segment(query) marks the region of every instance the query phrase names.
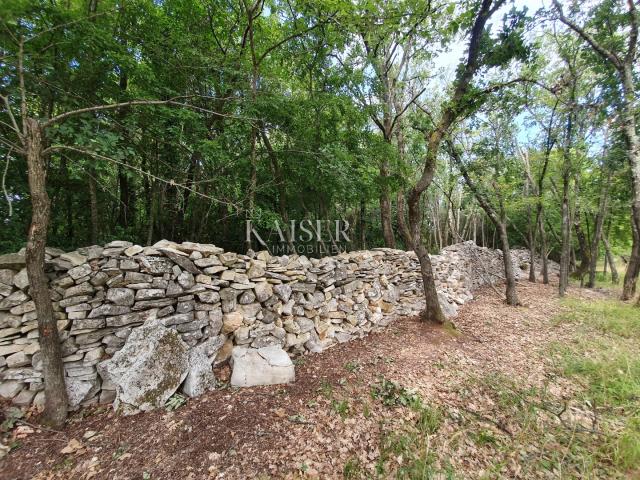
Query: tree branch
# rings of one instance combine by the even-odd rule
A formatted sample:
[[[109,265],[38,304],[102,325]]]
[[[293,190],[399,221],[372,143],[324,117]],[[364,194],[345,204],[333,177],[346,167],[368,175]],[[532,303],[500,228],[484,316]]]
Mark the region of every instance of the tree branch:
[[[11,217],[13,213],[12,206],[12,201],[10,197],[6,188],[6,178],[9,166],[10,160],[10,156],[12,152],[11,147],[6,154],[6,162],[2,178],[2,189],[5,197],[8,204],[9,209],[8,216]]]
[[[142,106],[165,105],[178,106],[187,108],[206,113],[210,113],[221,117],[238,118],[244,118],[233,115],[224,114],[181,102],[175,101],[178,99],[190,98],[194,96],[182,96],[166,100],[134,100],[126,102],[88,107],[64,113],[50,119],[42,124],[42,128],[46,128],[54,124],[59,123],[73,116],[92,112],[117,109],[132,106]],[[257,119],[243,119],[254,121]]]
[[[615,68],[619,70],[623,66],[622,62],[617,55],[600,44],[596,39],[583,29],[564,16],[563,10],[558,0],[552,0],[557,11],[559,20],[580,36],[604,59],[612,63]],[[634,0],[627,0],[632,4]]]

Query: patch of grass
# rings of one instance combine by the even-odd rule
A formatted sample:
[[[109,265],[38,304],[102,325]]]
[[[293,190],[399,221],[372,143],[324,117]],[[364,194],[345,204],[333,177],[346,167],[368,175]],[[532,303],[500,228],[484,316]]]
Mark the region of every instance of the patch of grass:
[[[350,361],[345,364],[345,368],[348,372],[353,373],[357,372],[358,371],[362,368],[358,361]]]
[[[337,401],[335,399],[331,401],[331,408],[334,412],[338,414],[343,418],[349,417],[350,409],[349,402],[346,400]]]
[[[442,424],[443,416],[441,410],[424,404],[420,396],[391,381],[381,377],[380,381],[372,387],[371,392],[372,398],[381,401],[385,406],[406,408],[414,413],[407,416],[414,420],[402,422],[402,427],[382,432],[380,447],[380,457],[376,465],[377,474],[383,478],[412,479],[453,478],[453,473],[449,466],[443,470],[439,465],[439,460],[437,455],[430,445],[430,437],[436,433]]]
[[[385,406],[416,406],[420,401],[419,396],[415,393],[412,392],[388,379],[381,377],[378,383],[374,384],[371,389],[371,394],[372,398],[380,400]]]
[[[330,382],[329,382],[325,379],[323,379],[320,384],[320,386],[318,390],[322,395],[328,399],[334,398],[333,397],[333,387]]]
[[[572,345],[557,346],[556,350],[561,374],[575,378],[585,386],[577,397],[598,413],[601,436],[595,453],[600,462],[612,463],[618,470],[629,471],[640,466],[640,350],[638,346],[640,339],[640,310],[636,307],[616,300],[580,301],[569,299],[564,304],[571,309],[560,316],[559,320],[579,323],[584,329],[583,335]],[[600,332],[604,335],[593,335]]]
[[[442,414],[439,409],[426,406],[420,402],[420,406],[417,408],[418,418],[416,422],[416,427],[422,434],[427,435],[434,434],[440,427],[442,423]]]
[[[344,464],[343,470],[343,478],[346,480],[352,480],[356,479],[363,478],[364,474],[360,463],[357,459],[351,458]]]
[[[602,300],[586,301],[573,298],[567,298],[562,302],[568,310],[556,318],[557,321],[578,322],[597,329],[604,333],[617,335],[627,338],[640,338],[640,309],[632,305],[615,300]]]
[[[498,444],[498,438],[489,430],[483,429],[473,433],[473,437],[476,444],[483,446],[484,445],[494,445]]]

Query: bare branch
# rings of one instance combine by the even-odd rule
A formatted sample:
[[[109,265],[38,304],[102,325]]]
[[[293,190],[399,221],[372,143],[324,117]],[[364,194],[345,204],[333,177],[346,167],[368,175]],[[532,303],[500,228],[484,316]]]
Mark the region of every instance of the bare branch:
[[[23,134],[26,135],[27,106],[26,99],[26,91],[24,77],[24,70],[23,66],[24,54],[24,40],[22,36],[19,43],[18,62],[18,69],[19,83],[21,102],[21,118],[23,129]]]
[[[5,105],[7,110],[7,112],[11,122],[11,127],[22,141],[22,134],[11,109],[8,97],[3,95],[0,95],[0,97]]]
[[[277,48],[293,39],[303,35],[330,21],[335,15],[335,12],[325,20],[317,23],[308,28],[298,32],[294,32],[294,33],[284,38],[280,41],[271,46],[264,52],[260,56],[257,60],[257,64],[260,65],[267,55]]]
[[[5,197],[8,204],[9,209],[8,216],[11,217],[13,213],[12,206],[12,200],[7,191],[6,186],[6,178],[9,166],[11,153],[12,153],[12,149],[9,149],[6,155],[6,161],[4,170],[2,178],[2,189]]]

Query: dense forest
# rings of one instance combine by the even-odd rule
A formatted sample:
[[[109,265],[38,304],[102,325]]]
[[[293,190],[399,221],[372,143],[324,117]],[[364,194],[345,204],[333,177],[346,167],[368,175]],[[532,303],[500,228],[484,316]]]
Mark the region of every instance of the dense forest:
[[[349,249],[383,246],[410,248],[407,203],[438,137],[431,182],[420,199],[420,226],[424,243],[431,252],[464,239],[499,249],[501,224],[505,224],[510,243],[561,258],[563,204],[568,209],[571,268],[583,276],[599,257],[629,256],[632,240],[630,214],[632,183],[621,109],[625,94],[615,65],[558,19],[584,30],[618,58],[624,58],[632,15],[620,2],[603,2],[589,9],[578,4],[532,11],[503,1],[488,6],[473,65],[467,65],[468,43],[481,5],[477,2],[303,2],[99,1],[3,2],[2,57],[2,186],[0,252],[11,252],[24,246],[32,212],[26,165],[12,122],[20,123],[21,109],[43,121],[77,109],[120,103],[117,108],[95,109],[49,124],[45,130],[47,187],[52,207],[47,244],[67,249],[118,238],[149,245],[161,238],[209,242],[237,251],[246,250],[245,219],[264,233],[291,221],[340,219],[350,224]],[[494,223],[485,205],[499,217]]]

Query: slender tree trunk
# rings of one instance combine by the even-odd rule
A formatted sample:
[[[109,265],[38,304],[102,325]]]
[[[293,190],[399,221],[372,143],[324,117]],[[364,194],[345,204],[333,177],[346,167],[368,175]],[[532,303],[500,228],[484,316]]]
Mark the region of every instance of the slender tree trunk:
[[[364,199],[361,199],[360,204],[359,217],[360,215],[360,243],[361,249],[365,250],[367,248],[366,237],[366,204]]]
[[[527,215],[528,219],[527,224],[528,229],[527,238],[530,256],[529,274],[528,281],[534,283],[536,282],[535,262],[536,254],[535,248],[536,240],[536,228],[535,221],[532,217],[532,212],[531,205],[527,204]],[[529,178],[530,173],[528,173],[526,182],[524,195],[528,198],[530,194],[531,182]],[[526,167],[528,172],[529,172],[529,165],[527,159]]]
[[[261,128],[260,132],[261,138],[269,156],[273,175],[275,180],[278,193],[278,207],[280,215],[285,225],[284,232],[286,236],[287,243],[291,251],[294,252],[295,250],[294,240],[291,234],[287,203],[287,195],[285,181],[280,168],[279,161],[265,130]]]
[[[611,278],[613,284],[619,284],[619,276],[615,262],[615,260],[612,254],[609,243],[608,238],[604,235],[603,241],[605,248],[605,252],[611,272]]]
[[[559,294],[562,298],[564,296],[568,287],[571,256],[571,243],[570,239],[571,229],[571,225],[569,211],[569,172],[565,165],[563,176],[563,187],[561,213],[561,239],[562,237],[559,280]]]
[[[411,238],[411,234],[405,218],[405,201],[404,192],[401,188],[397,193],[397,212],[398,228],[400,232],[404,242],[405,246],[405,250],[410,250],[412,245]]]
[[[539,206],[538,219],[538,228],[540,236],[540,245],[542,264],[542,268],[543,284],[549,284],[548,263],[547,241],[546,232],[544,225],[544,213],[543,209]]]
[[[502,250],[506,284],[506,301],[508,305],[514,306],[521,305],[517,294],[515,277],[512,260],[510,252],[510,248],[506,226],[506,222],[502,222],[496,226],[499,230],[500,241]]]
[[[59,336],[48,287],[48,279],[45,273],[45,251],[50,212],[50,203],[46,188],[46,173],[42,150],[42,132],[37,120],[30,118],[26,118],[26,152],[29,184],[32,204],[32,217],[28,235],[26,251],[26,263],[30,287],[29,292],[35,304],[38,322],[39,343],[43,362],[43,372],[45,388],[45,421],[57,428],[63,425],[67,417],[68,404]]]
[[[90,200],[91,233],[91,244],[95,245],[98,243],[99,231],[99,218],[97,194],[97,188],[95,176],[96,174],[95,169],[90,168],[88,176]]]
[[[595,221],[594,231],[591,244],[590,252],[589,275],[587,285],[588,288],[593,288],[595,284],[597,261],[599,257],[599,249],[602,232],[602,228],[606,214],[608,202],[609,189],[611,178],[611,172],[608,172],[607,178],[600,193],[599,206]]]
[[[395,248],[395,240],[391,218],[391,203],[388,184],[386,184],[389,176],[388,167],[388,161],[384,160],[380,168],[380,173],[383,184],[381,187],[380,198],[380,210],[382,231],[385,247],[390,248]]]

